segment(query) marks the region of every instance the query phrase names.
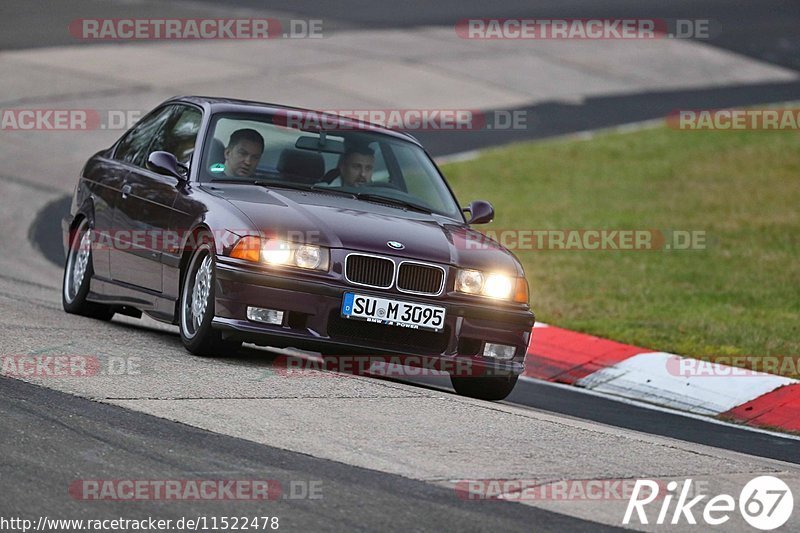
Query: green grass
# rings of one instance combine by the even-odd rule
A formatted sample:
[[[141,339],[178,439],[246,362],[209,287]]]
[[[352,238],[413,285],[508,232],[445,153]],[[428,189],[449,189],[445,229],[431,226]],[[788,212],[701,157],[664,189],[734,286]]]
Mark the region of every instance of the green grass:
[[[657,350],[704,358],[720,355],[800,355],[800,136],[797,132],[729,131],[679,131],[663,127],[640,131],[602,135],[588,140],[564,140],[516,145],[484,152],[478,159],[444,165],[443,170],[462,202],[477,199],[491,200],[497,212],[495,222],[476,229],[648,229],[705,231],[708,243],[705,250],[675,251],[636,251],[514,250],[524,265],[531,288],[531,304],[539,321]]]

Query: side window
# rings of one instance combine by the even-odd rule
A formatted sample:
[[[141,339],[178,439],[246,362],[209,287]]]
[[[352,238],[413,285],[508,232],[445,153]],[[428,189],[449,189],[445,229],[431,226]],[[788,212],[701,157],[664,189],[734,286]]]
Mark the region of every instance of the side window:
[[[157,131],[150,146],[149,151],[164,151],[174,154],[180,163],[188,164],[194,151],[197,135],[199,131],[202,117],[201,112],[193,107],[182,105],[176,105],[164,126]]]
[[[122,161],[142,167],[144,166],[146,159],[149,154],[148,149],[154,136],[170,117],[174,111],[175,106],[167,106],[162,109],[148,116],[126,135],[118,146],[115,153],[115,158]]]

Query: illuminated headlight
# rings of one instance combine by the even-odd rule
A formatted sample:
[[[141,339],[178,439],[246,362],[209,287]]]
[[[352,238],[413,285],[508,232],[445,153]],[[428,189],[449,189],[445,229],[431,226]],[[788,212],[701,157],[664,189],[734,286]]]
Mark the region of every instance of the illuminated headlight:
[[[455,281],[455,290],[462,293],[480,295],[494,299],[507,300],[512,300],[519,303],[528,303],[528,287],[525,278],[509,276],[497,273],[487,273],[476,270],[463,269],[458,271]]]
[[[329,252],[327,248],[315,245],[303,244],[275,239],[264,240],[253,236],[247,236],[238,241],[231,252],[231,257],[280,266],[288,266],[327,271],[329,262]]]
[[[289,242],[277,240],[269,240],[262,246],[261,253],[261,260],[267,263],[277,265],[284,265],[289,264],[292,258],[292,248]]]
[[[455,290],[469,294],[479,294],[493,298],[502,299],[508,299],[511,295],[514,284],[514,279],[510,277],[501,274],[493,273],[486,274],[476,270],[460,270],[457,275],[455,285]]]
[[[483,294],[490,297],[500,299],[507,299],[511,294],[513,287],[513,283],[510,277],[498,274],[491,274],[486,277],[483,289]]]

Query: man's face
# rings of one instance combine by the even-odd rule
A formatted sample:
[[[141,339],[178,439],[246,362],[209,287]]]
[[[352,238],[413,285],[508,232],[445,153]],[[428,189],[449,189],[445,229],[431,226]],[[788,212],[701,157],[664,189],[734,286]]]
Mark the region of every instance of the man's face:
[[[371,182],[374,163],[374,156],[355,153],[350,155],[342,163],[339,167],[343,185],[353,187],[358,187]]]
[[[224,174],[231,177],[248,177],[253,175],[260,160],[263,151],[260,144],[245,139],[238,141],[236,145],[226,149],[224,153],[225,158],[224,167],[225,165]]]

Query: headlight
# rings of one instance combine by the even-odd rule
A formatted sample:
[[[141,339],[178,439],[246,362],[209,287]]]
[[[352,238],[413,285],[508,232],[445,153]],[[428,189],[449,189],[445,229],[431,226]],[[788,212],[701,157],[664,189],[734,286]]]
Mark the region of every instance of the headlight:
[[[263,243],[261,250],[261,258],[263,262],[276,265],[285,265],[290,263],[293,251],[290,243],[283,241],[272,239]]]
[[[278,266],[288,266],[327,271],[329,261],[329,252],[327,248],[315,245],[295,243],[278,239],[272,239],[264,240],[254,236],[247,236],[240,239],[231,251],[231,257]]]
[[[487,296],[499,299],[507,299],[511,294],[513,286],[512,278],[498,274],[490,274],[486,279],[484,284],[483,293]]]
[[[303,268],[315,269],[321,265],[323,252],[319,246],[309,245],[301,245],[296,248],[294,257],[296,266]]]
[[[472,294],[480,294],[483,288],[484,282],[484,276],[480,271],[472,270],[460,270],[457,275],[455,285],[455,290],[461,292]]]
[[[520,303],[528,303],[528,287],[525,278],[519,278],[496,273],[487,273],[475,270],[465,270],[458,270],[455,282],[455,290],[464,293],[481,295],[495,299],[510,300]]]

